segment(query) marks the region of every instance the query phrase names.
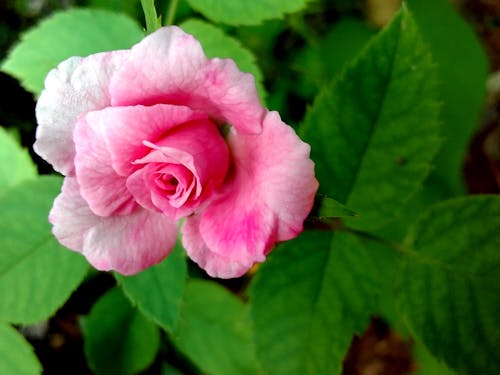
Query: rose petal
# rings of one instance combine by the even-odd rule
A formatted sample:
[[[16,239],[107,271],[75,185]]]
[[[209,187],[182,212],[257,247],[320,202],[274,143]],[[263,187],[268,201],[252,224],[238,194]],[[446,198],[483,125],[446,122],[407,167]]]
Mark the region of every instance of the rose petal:
[[[136,165],[144,165],[152,163],[158,164],[165,163],[181,164],[193,171],[195,170],[194,159],[193,155],[189,151],[185,151],[181,149],[175,147],[163,146],[159,146],[153,143],[148,141],[143,141],[144,145],[150,149],[150,151],[147,155],[140,159],[135,160],[133,164]]]
[[[75,251],[82,253],[94,267],[100,270],[115,270],[126,275],[136,273],[163,260],[171,252],[176,241],[177,225],[161,214],[154,213],[140,208],[130,215],[105,218],[94,215],[80,195],[78,183],[75,178],[65,178],[61,193],[56,199],[50,213],[49,219],[53,226],[53,233],[63,245]]]
[[[155,143],[143,142],[153,150],[144,157],[133,162],[138,165],[143,164],[149,165],[133,173],[127,182],[127,187],[139,203],[150,209],[152,204],[174,220],[189,215],[222,184],[229,168],[229,157],[227,145],[214,124],[207,120],[198,120],[181,125],[164,134],[162,138]],[[158,166],[161,162],[167,165],[181,165],[191,172],[192,178],[182,174],[178,191],[184,194],[176,196],[165,194],[157,194],[156,184],[151,183],[155,179],[150,174],[158,172]],[[192,180],[196,185],[188,185]],[[149,167],[153,162],[155,167]]]
[[[34,149],[39,155],[53,165],[54,169],[65,175],[72,175],[74,171],[73,161],[75,152],[72,138],[73,130],[79,116],[87,112],[104,108],[110,104],[110,99],[108,93],[108,88],[110,77],[116,69],[128,55],[129,51],[114,51],[105,53],[94,54],[86,58],[73,57],[59,64],[57,68],[50,71],[45,81],[45,88],[42,92],[36,106],[36,115],[38,124]]]
[[[272,247],[276,241],[275,228],[275,218],[272,212],[264,206],[255,205],[251,196],[248,200],[236,194],[232,194],[217,202],[212,204],[200,215],[191,216],[186,219],[182,230],[184,245],[189,256],[193,255],[193,260],[198,263],[212,276],[224,278],[237,277],[251,268],[254,263],[265,261],[265,255]],[[205,269],[206,265],[210,266],[209,270]]]
[[[150,164],[132,174],[127,180],[127,186],[130,192],[133,194],[136,201],[145,208],[155,211],[162,212],[174,220],[178,220],[180,218],[191,214],[194,208],[198,206],[199,201],[191,202],[187,206],[175,205],[181,200],[178,196],[174,198],[175,201],[173,205],[169,202],[168,196],[163,192],[159,192],[152,180],[151,173],[154,173],[156,165],[152,165]],[[189,195],[192,191],[196,182],[192,181],[189,185],[188,182],[181,181],[180,183],[186,183],[185,194]],[[187,196],[182,199],[185,202],[189,197]],[[153,172],[150,171],[152,168]]]
[[[144,144],[145,140],[154,143],[165,133],[179,125],[192,121],[209,119],[205,113],[194,111],[187,107],[170,105],[157,105],[146,107],[138,105],[130,107],[110,107],[92,114],[96,124],[100,124],[101,130],[111,154],[114,169],[123,176],[128,176],[138,168],[132,163],[150,153],[150,148]]]
[[[211,116],[222,122],[225,122],[233,126],[241,132],[248,133],[260,133],[261,129],[262,119],[265,114],[265,108],[261,105],[256,88],[254,76],[248,73],[242,73],[233,60],[215,58],[210,60],[203,70],[198,73],[198,80],[197,91],[193,97],[190,105],[194,108],[206,108]]]
[[[312,208],[315,195],[319,185],[314,173],[314,164],[310,157],[310,146],[299,138],[293,129],[282,121],[278,113],[274,111],[265,116],[263,126],[263,133],[259,136],[230,133],[228,139],[237,171],[247,171],[245,184],[250,184],[256,187],[258,200],[263,202],[278,218],[277,241],[284,241],[296,237],[303,229],[303,223]]]
[[[198,41],[192,36],[183,32],[179,27],[172,26],[162,28],[148,36],[132,48],[130,57],[121,67],[111,80],[110,91],[113,106],[123,106],[140,104],[149,105],[161,103],[184,105],[194,109],[201,109],[219,121],[229,123],[241,131],[257,133],[261,131],[261,123],[264,110],[259,100],[253,75],[239,71],[232,59],[215,59],[208,61]]]
[[[128,189],[133,196],[137,203],[146,209],[153,211],[162,212],[152,201],[151,192],[147,187],[147,183],[148,177],[146,168],[139,169],[127,178],[126,184]]]
[[[210,251],[204,241],[199,231],[199,217],[195,216],[186,220],[181,230],[183,245],[191,259],[207,272],[210,277],[229,278],[242,276],[252,265],[255,262],[251,259],[242,264],[235,260],[227,258],[223,255]]]
[[[234,277],[238,274],[231,275],[230,269],[249,269],[254,262],[262,262],[275,243],[293,238],[302,231],[304,221],[312,207],[318,184],[314,176],[314,164],[309,158],[309,146],[300,140],[291,127],[283,123],[276,112],[270,112],[265,118],[261,135],[239,134],[233,130],[228,135],[228,140],[232,154],[234,166],[233,180],[226,183],[220,197],[209,204],[201,214],[186,219],[183,241],[188,254],[193,256],[200,265],[210,265],[210,272],[227,277]],[[227,259],[229,269],[224,267],[224,259]],[[196,243],[203,240],[204,246]]]
[[[92,112],[79,120],[74,131],[74,138],[76,151],[75,160],[76,177],[80,188],[80,192],[92,211],[98,216],[126,215],[134,211],[137,205],[132,195],[128,190],[126,186],[126,178],[118,175],[112,167],[111,155],[107,149],[101,131],[102,127],[99,121],[99,116],[95,116],[99,112]]]
[[[199,182],[188,169],[181,165],[170,164],[164,167],[161,173],[167,172],[171,179],[176,180],[176,185],[174,190],[167,194],[165,190],[158,186],[158,180],[156,176],[155,182],[151,179],[149,183],[157,185],[152,188],[152,202],[163,211],[170,209],[180,209],[190,198],[194,200],[200,196],[193,192],[196,186],[199,186]],[[165,208],[161,207],[166,204],[169,206]],[[149,178],[154,177],[152,174]],[[168,196],[168,200],[164,199]],[[172,191],[172,186],[169,187]],[[188,205],[192,206],[194,205],[190,204]]]
[[[192,155],[194,167],[193,174],[198,178],[206,193],[211,193],[211,188],[218,188],[223,181],[227,173],[229,166],[229,154],[227,146],[217,127],[210,121],[192,121],[192,122],[176,128],[166,134],[157,144],[160,148],[169,148],[183,151]]]

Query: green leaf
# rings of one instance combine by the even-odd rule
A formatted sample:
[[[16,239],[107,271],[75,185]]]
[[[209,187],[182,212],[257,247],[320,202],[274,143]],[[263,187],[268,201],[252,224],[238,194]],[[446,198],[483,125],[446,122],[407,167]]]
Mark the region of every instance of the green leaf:
[[[414,345],[413,356],[415,361],[417,365],[417,370],[412,374],[419,375],[425,375],[429,374],[436,375],[454,375],[457,373],[450,369],[444,364],[431,355],[431,354],[423,344],[417,341]]]
[[[26,150],[22,148],[4,128],[0,127],[0,195],[13,186],[25,180],[35,179],[37,175],[37,170]]]
[[[67,11],[56,13],[22,35],[21,40],[10,52],[8,57],[1,67],[1,70],[17,78],[27,90],[37,95],[42,91],[45,77],[50,70],[55,67],[62,61],[72,56],[85,56],[99,52],[129,48],[144,37],[144,33],[136,22],[124,15],[102,10],[71,9]]]
[[[158,327],[141,315],[137,309],[133,308],[120,289],[114,288],[98,300],[87,317],[82,320],[82,324],[84,339],[84,350],[90,365],[96,375],[121,374],[121,375],[136,374],[151,365],[158,351],[160,343],[160,332]]]
[[[86,0],[86,6],[94,8],[105,9],[116,12],[124,13],[132,18],[136,19],[142,15],[142,11],[141,9],[140,2],[136,0]]]
[[[258,356],[266,373],[275,375],[282,374],[340,374],[344,357],[351,341],[353,333],[362,333],[367,327],[370,315],[376,308],[376,295],[373,265],[363,245],[356,238],[344,233],[312,232],[304,232],[296,240],[288,242],[273,252],[261,267],[250,288],[250,304],[254,327],[254,333]]]
[[[436,178],[436,175],[431,173],[424,183],[423,187],[404,204],[402,208],[393,219],[385,224],[381,229],[376,231],[380,237],[400,243],[407,234],[408,230],[422,213],[433,205],[439,202],[450,198],[453,195],[447,185],[440,178]]]
[[[315,93],[331,81],[333,77],[340,73],[344,66],[358,54],[362,48],[374,34],[374,30],[369,28],[364,21],[351,18],[343,18],[336,22],[325,36],[317,43],[303,49],[294,59],[293,66],[301,75],[304,78],[295,84],[307,86],[302,91],[309,95]]]
[[[0,261],[0,320],[26,324],[36,322],[49,317],[68,299],[72,291],[80,284],[88,269],[88,264],[82,256],[64,248],[53,237],[48,219],[48,214],[54,198],[60,190],[61,178],[55,177],[41,177],[34,181],[27,181],[16,186],[0,198],[0,226],[2,230],[0,241],[1,256]]]
[[[17,332],[14,328],[9,325],[4,323],[0,323],[0,373],[3,375],[34,375],[42,373],[42,368],[29,343],[25,340],[23,336]]]
[[[163,363],[161,371],[161,375],[183,375],[183,372],[167,363]]]
[[[212,58],[216,57],[223,58],[230,58],[234,60],[242,71],[250,73],[254,76],[259,94],[261,99],[265,99],[266,93],[262,83],[263,79],[262,73],[256,62],[255,56],[248,50],[241,45],[239,41],[225,34],[224,31],[208,23],[195,19],[191,19],[182,23],[180,26],[184,31],[193,35],[199,40],[208,58]]]
[[[186,0],[191,7],[213,21],[225,23],[231,25],[256,25],[261,23],[262,21],[277,18],[283,18],[286,13],[296,12],[305,8],[310,0],[264,0],[242,1],[199,0]]]
[[[435,86],[435,70],[430,56],[409,13],[404,6],[388,27],[373,39],[353,63],[344,70],[342,75],[323,91],[317,98],[306,116],[302,134],[312,147],[311,155],[316,164],[316,174],[320,182],[320,191],[363,215],[347,222],[354,226],[365,229],[378,227],[393,216],[418,188],[430,171],[432,158],[436,154],[439,142],[438,133],[438,108]]]
[[[465,190],[462,183],[461,165],[465,158],[468,143],[474,130],[478,128],[480,112],[482,112],[485,95],[485,84],[489,70],[487,58],[483,48],[476,34],[470,25],[459,15],[455,6],[447,0],[408,0],[407,3],[412,12],[425,40],[429,45],[433,56],[438,66],[440,97],[443,101],[442,110],[442,123],[444,141],[441,149],[436,159],[435,175],[444,180],[455,193],[461,193]]]
[[[400,277],[397,285],[399,307],[414,332],[438,359],[443,360],[459,373],[474,374],[491,374],[500,373],[500,331],[498,327],[498,314],[500,307],[498,270],[500,266],[500,196],[477,196],[457,199],[436,205],[424,214],[410,232],[406,240],[406,246],[409,250],[406,259],[398,273]]]
[[[336,218],[357,216],[359,215],[353,211],[349,209],[344,205],[331,198],[327,197],[323,197],[320,208],[319,213],[319,217],[330,218]]]
[[[146,316],[171,333],[176,327],[180,316],[181,304],[184,292],[187,275],[187,265],[183,249],[178,243],[173,251],[164,261],[159,264],[149,268],[134,276],[126,276],[115,274],[115,276],[126,295],[139,310]]]
[[[174,336],[176,345],[205,373],[213,375],[254,374],[259,373],[256,365],[247,308],[239,299],[227,291],[221,286],[212,282],[192,279],[187,283],[184,304],[182,311],[182,317]]]

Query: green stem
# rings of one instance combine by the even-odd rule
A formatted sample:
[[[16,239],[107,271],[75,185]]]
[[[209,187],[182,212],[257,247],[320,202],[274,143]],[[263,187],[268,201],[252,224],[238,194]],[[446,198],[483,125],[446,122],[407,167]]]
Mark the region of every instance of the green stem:
[[[168,8],[166,22],[165,24],[168,25],[172,25],[174,20],[176,11],[178,6],[178,0],[170,0],[170,2]]]
[[[156,11],[154,3],[154,0],[141,0],[141,3],[145,17],[146,25],[146,30],[148,34],[149,34],[155,31],[161,27],[161,23],[159,21]]]

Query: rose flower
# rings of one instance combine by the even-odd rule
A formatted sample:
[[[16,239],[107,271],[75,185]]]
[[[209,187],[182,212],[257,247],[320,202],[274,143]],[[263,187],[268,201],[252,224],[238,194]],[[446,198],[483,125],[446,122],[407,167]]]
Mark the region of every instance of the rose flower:
[[[36,108],[38,125],[34,150],[65,177],[61,194],[56,198],[49,216],[54,235],[65,247],[82,253],[95,268],[102,270],[115,270],[123,274],[134,274],[164,259],[174,247],[180,224],[183,244],[189,257],[214,277],[230,278],[242,275],[256,262],[262,262],[277,242],[295,238],[303,229],[303,222],[311,209],[318,184],[314,176],[314,165],[309,157],[310,147],[299,139],[292,128],[282,122],[278,113],[269,111],[260,104],[252,74],[241,73],[231,59],[207,59],[198,41],[177,27],[165,27],[148,36],[130,49],[95,54],[85,58],[73,57],[63,62],[48,74]]]

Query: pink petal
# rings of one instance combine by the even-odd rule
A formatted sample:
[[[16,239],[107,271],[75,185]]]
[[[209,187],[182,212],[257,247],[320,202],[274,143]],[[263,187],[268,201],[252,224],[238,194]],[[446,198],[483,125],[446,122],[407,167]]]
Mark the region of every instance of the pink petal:
[[[233,130],[227,137],[233,157],[234,179],[226,183],[220,197],[212,202],[203,212],[193,217],[187,218],[183,228],[183,242],[189,255],[203,267],[210,265],[210,273],[234,278],[237,274],[231,275],[230,269],[236,269],[240,272],[251,267],[253,263],[263,261],[276,242],[295,238],[302,230],[304,221],[311,209],[318,184],[314,176],[314,164],[309,158],[309,146],[300,140],[291,127],[283,123],[276,112],[271,112],[265,117],[262,134],[257,135],[239,134]],[[225,268],[224,259],[227,264]]]
[[[154,182],[157,186],[152,189],[152,200],[156,206],[160,208],[164,213],[170,211],[182,211],[183,207],[188,210],[179,215],[175,219],[191,214],[192,210],[199,204],[193,204],[194,202],[199,196],[197,196],[195,187],[201,186],[197,180],[188,169],[181,165],[170,165],[164,167],[164,171],[168,171],[169,175],[177,181],[177,185],[169,195],[169,200],[165,199],[166,195],[165,190],[160,189],[158,186],[158,182]],[[149,183],[153,183],[151,179]]]
[[[92,55],[86,58],[73,57],[59,64],[58,68],[51,70],[45,81],[45,88],[42,92],[36,106],[36,115],[38,124],[34,149],[39,155],[53,165],[54,169],[65,175],[72,175],[74,171],[73,161],[75,152],[72,137],[74,127],[80,115],[84,114],[89,111],[102,109],[110,104],[110,99],[108,93],[108,87],[111,75],[128,55],[129,51],[115,51]]]
[[[228,141],[237,165],[242,166],[247,173],[245,184],[251,184],[255,186],[258,200],[263,202],[278,218],[277,223],[278,227],[277,236],[277,241],[284,241],[296,237],[303,229],[303,223],[312,208],[315,195],[319,185],[314,173],[314,164],[310,158],[310,146],[299,138],[291,127],[281,121],[279,114],[273,110],[265,116],[263,126],[263,133],[257,136],[251,135],[230,133]]]
[[[133,47],[129,58],[111,80],[110,91],[113,106],[123,106],[140,104],[149,105],[161,103],[183,105],[202,110],[220,122],[227,122],[243,132],[259,133],[264,109],[260,103],[255,85],[254,78],[251,74],[241,72],[231,59],[215,59],[208,61],[199,42],[192,36],[183,32],[180,28],[172,26],[162,28],[151,34]]]
[[[155,213],[139,208],[130,215],[104,218],[94,215],[80,195],[78,183],[75,178],[65,178],[61,194],[57,197],[50,213],[49,219],[53,225],[53,232],[57,239],[65,246],[75,251],[82,253],[94,267],[100,270],[115,270],[126,275],[136,273],[163,260],[171,251],[176,241],[177,225],[163,215]]]
[[[147,209],[153,211],[161,212],[161,209],[156,206],[152,201],[151,193],[150,189],[147,188],[148,184],[147,182],[148,178],[146,167],[139,169],[127,178],[126,184],[129,191],[134,197],[134,198],[138,204]]]
[[[175,149],[182,151],[191,155],[193,159],[193,173],[199,180],[205,191],[208,189],[210,184],[212,188],[218,188],[226,176],[229,165],[229,157],[228,148],[224,139],[221,135],[217,127],[210,121],[195,121],[176,128],[165,134],[163,138],[159,140],[157,144],[160,148],[168,148]]]
[[[240,276],[251,268],[254,263],[265,261],[265,254],[275,245],[277,224],[275,215],[258,197],[252,185],[237,178],[232,183],[226,187],[227,192],[211,203],[203,212],[187,218],[182,228],[184,246],[190,258],[206,270],[208,274],[214,277],[228,278]]]
[[[191,202],[184,206],[174,204],[180,200],[180,198],[176,198],[172,205],[165,193],[160,192],[152,181],[151,174],[151,169],[155,170],[155,166],[150,164],[132,174],[127,180],[127,186],[129,190],[133,195],[136,201],[145,208],[155,211],[162,212],[169,217],[174,220],[190,215],[200,202]],[[189,195],[194,188],[194,180],[190,185],[186,187],[186,194]],[[188,195],[183,199],[184,203],[188,199]]]
[[[93,115],[96,123],[100,126],[111,154],[114,169],[123,176],[127,176],[138,168],[132,163],[149,153],[150,148],[144,144],[145,140],[154,143],[165,133],[177,126],[193,121],[209,119],[206,114],[194,111],[186,107],[160,104],[148,107],[141,106],[123,107],[109,107]]]
[[[241,276],[251,268],[254,260],[249,260],[242,264],[236,260],[228,258],[223,255],[210,251],[204,241],[199,231],[199,217],[195,216],[186,220],[181,230],[182,234],[182,239],[183,245],[191,259],[207,272],[211,277],[230,278]]]
[[[98,112],[91,112],[86,116],[80,119],[77,124],[74,131],[74,139],[76,151],[75,160],[76,177],[80,188],[81,196],[85,199],[88,204],[90,209],[97,215],[101,216],[122,215],[127,215],[136,209],[137,205],[132,195],[128,190],[126,186],[126,178],[118,175],[112,167],[112,162],[110,154],[106,147],[100,126]]]
[[[253,75],[248,73],[242,73],[233,60],[214,58],[209,61],[204,70],[198,74],[198,92],[193,96],[191,105],[195,108],[205,108],[211,116],[222,122],[227,123],[235,127],[238,131],[248,133],[259,133],[261,130],[262,119],[265,114],[265,108],[261,105],[255,85],[255,79]]]
[[[134,161],[136,165],[147,165],[133,174],[127,180],[127,187],[139,203],[148,208],[154,206],[173,219],[177,219],[191,214],[202,203],[204,199],[211,196],[214,190],[218,189],[225,179],[229,166],[229,157],[227,145],[214,124],[208,120],[200,120],[190,122],[166,132],[155,144],[143,142],[153,150],[141,159]],[[158,191],[155,181],[156,177],[151,175],[158,173],[161,163],[165,165],[164,169],[174,172],[179,183],[176,194],[168,195]],[[175,166],[182,166],[182,169]]]

